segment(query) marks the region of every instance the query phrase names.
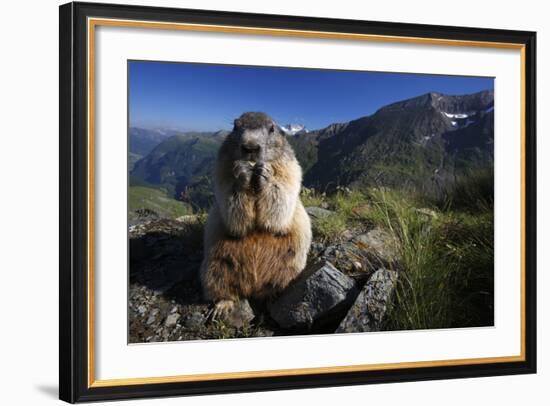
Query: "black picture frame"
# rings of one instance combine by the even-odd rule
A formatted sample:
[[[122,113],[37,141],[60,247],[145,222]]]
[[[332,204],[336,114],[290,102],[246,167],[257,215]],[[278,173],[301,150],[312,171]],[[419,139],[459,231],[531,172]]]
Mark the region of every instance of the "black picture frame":
[[[60,321],[59,398],[68,402],[74,402],[201,394],[227,393],[412,381],[536,373],[536,32],[333,19],[135,6],[85,3],[68,3],[60,7],[60,32],[59,36],[60,62],[60,99],[59,112],[60,134],[60,246],[59,303]],[[525,158],[524,177],[525,277],[524,360],[514,362],[406,368],[357,372],[317,373],[312,374],[183,382],[159,383],[93,387],[89,385],[88,330],[88,281],[86,277],[88,262],[88,239],[87,138],[88,113],[87,102],[87,21],[89,17],[252,27],[363,34],[373,35],[520,44],[525,51],[524,110],[524,135]]]

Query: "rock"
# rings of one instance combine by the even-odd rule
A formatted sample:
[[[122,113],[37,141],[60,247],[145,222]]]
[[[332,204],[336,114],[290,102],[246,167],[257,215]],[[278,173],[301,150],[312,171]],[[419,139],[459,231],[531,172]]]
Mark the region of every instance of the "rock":
[[[382,260],[389,263],[395,261],[398,255],[397,242],[391,234],[379,227],[378,227],[354,238],[353,241],[356,245],[361,245],[373,251]]]
[[[131,224],[133,225],[129,225],[129,231],[130,235],[132,235],[139,234],[143,229],[143,225],[139,224]]]
[[[130,228],[130,282],[145,286],[160,294],[164,294],[172,287],[184,280],[190,280],[196,277],[202,260],[202,226],[168,219],[158,219]]]
[[[141,222],[142,222],[159,218],[159,214],[153,210],[145,208],[141,208],[129,213],[130,220],[134,220],[133,221],[137,220]]]
[[[374,273],[367,282],[348,313],[335,332],[342,333],[380,331],[382,322],[388,308],[397,279],[397,272],[381,268]]]
[[[334,214],[334,212],[320,207],[311,206],[313,207],[308,207],[307,206],[306,211],[310,217],[314,220],[318,219],[325,218]]]
[[[319,242],[313,241],[312,242],[310,248],[309,254],[310,258],[316,258],[326,249],[325,245]]]
[[[167,317],[164,324],[167,327],[174,327],[179,319],[181,317],[179,313],[170,313]]]
[[[159,311],[156,309],[155,308],[149,316],[146,322],[147,325],[152,325],[156,320],[156,316],[158,312]]]
[[[241,328],[251,323],[255,316],[253,310],[249,304],[248,300],[242,300],[237,302],[231,312],[224,316],[225,322],[233,327],[237,328]]]
[[[187,224],[194,224],[199,222],[199,216],[197,215],[182,215],[184,216],[177,217],[175,220],[182,223]]]
[[[255,337],[272,337],[274,336],[274,332],[270,330],[266,329],[260,329],[255,333]]]
[[[345,242],[338,244],[326,247],[321,256],[322,258],[331,262],[340,270],[349,274],[364,273],[366,277],[380,267],[390,267],[397,263],[399,254],[397,241],[387,232],[380,228],[375,228],[363,234],[358,235]]]
[[[354,280],[342,273],[329,262],[322,262],[311,266],[276,299],[268,303],[268,310],[272,318],[277,322],[280,327],[287,329],[310,330],[315,326],[326,325],[339,319],[356,297],[359,291]]]
[[[354,235],[352,230],[347,229],[343,231],[340,236],[342,240],[348,240],[352,239]]]
[[[183,281],[179,283],[164,294],[158,294],[148,287],[135,283],[130,283],[129,292],[129,343],[135,343],[230,338],[236,338],[281,335],[274,323],[269,324],[263,323],[256,317],[248,303],[240,303],[229,321],[221,323],[210,323],[206,317],[213,304],[204,301],[201,296],[200,281],[196,279],[191,281]],[[140,306],[144,306],[146,311],[140,314]],[[254,325],[246,326],[253,321]],[[244,327],[235,327],[231,325]]]
[[[147,310],[147,307],[144,305],[139,305],[137,311],[138,311],[140,315],[144,315]]]
[[[204,314],[200,312],[193,312],[186,317],[183,323],[184,326],[189,329],[195,330],[200,328],[205,324],[206,320],[206,318]]]

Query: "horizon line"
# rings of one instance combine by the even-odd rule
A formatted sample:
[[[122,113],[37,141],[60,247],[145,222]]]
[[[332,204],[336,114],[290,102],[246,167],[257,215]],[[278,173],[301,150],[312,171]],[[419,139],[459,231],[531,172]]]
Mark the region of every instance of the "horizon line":
[[[409,100],[411,100],[422,97],[427,95],[436,94],[445,96],[456,97],[473,95],[485,92],[494,92],[494,87],[491,87],[471,93],[456,93],[452,94],[435,91],[424,92],[415,96],[404,99],[399,99],[383,105],[379,107],[374,111],[372,113],[363,115],[343,122],[332,122],[321,128],[309,129],[303,122],[297,121],[282,123],[277,120],[268,113],[266,112],[281,128],[284,125],[296,124],[303,125],[307,128],[309,132],[313,132],[322,130],[332,125],[341,124],[368,117],[373,115],[382,109],[388,106]],[[230,127],[226,128],[219,128],[215,130],[202,130],[180,127],[176,127],[172,125],[164,126],[155,125],[157,126],[139,125],[128,123],[128,128],[129,130],[133,128],[155,131],[178,131],[183,134],[188,133],[214,133],[222,131],[231,131],[233,119],[231,121]]]

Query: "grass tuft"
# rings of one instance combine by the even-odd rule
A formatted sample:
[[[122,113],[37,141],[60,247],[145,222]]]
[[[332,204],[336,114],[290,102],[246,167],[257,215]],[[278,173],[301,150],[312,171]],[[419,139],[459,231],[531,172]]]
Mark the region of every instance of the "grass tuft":
[[[370,220],[388,229],[400,243],[400,253],[399,278],[395,296],[395,302],[389,314],[387,322],[387,329],[423,329],[486,325],[493,325],[493,212],[487,208],[483,213],[472,214],[449,209],[437,212],[432,209],[419,211],[403,192],[376,189],[371,191],[370,196],[372,206],[369,215]]]
[[[347,226],[346,220],[344,216],[338,213],[336,213],[326,217],[318,219],[312,224],[313,233],[315,240],[326,244],[337,240],[340,235],[346,230]]]
[[[303,187],[300,194],[300,198],[302,202],[305,207],[319,207],[323,204],[325,196],[314,189]]]

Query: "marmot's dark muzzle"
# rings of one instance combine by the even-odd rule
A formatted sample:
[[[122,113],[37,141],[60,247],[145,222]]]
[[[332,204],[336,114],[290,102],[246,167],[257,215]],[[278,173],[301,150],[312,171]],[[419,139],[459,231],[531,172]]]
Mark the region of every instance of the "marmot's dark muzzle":
[[[241,148],[242,155],[245,160],[253,161],[257,161],[260,159],[261,155],[261,149],[260,145],[251,143],[247,143],[242,145]]]

